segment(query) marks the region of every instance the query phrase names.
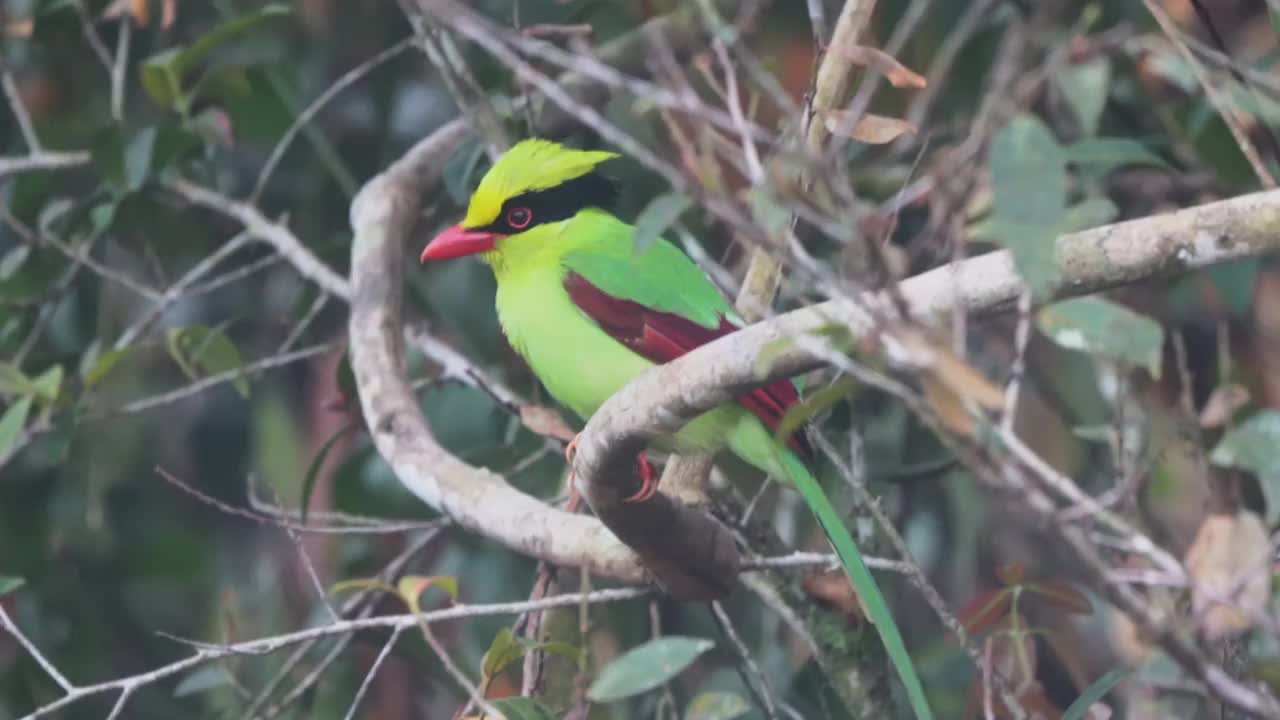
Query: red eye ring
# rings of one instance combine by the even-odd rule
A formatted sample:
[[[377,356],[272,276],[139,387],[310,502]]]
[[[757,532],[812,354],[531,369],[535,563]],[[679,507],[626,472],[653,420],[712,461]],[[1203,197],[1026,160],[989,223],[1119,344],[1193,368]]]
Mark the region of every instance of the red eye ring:
[[[506,217],[507,224],[514,229],[520,230],[528,227],[531,223],[533,218],[531,210],[526,207],[515,207],[507,210]]]

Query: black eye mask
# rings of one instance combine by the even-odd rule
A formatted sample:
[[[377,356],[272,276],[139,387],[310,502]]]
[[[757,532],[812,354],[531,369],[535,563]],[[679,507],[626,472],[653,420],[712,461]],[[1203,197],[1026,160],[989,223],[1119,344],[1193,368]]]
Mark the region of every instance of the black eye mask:
[[[496,220],[486,226],[468,229],[509,235],[519,233],[541,224],[563,220],[573,217],[580,210],[591,207],[607,210],[611,210],[617,199],[618,191],[617,182],[594,171],[551,188],[523,193],[505,201]]]

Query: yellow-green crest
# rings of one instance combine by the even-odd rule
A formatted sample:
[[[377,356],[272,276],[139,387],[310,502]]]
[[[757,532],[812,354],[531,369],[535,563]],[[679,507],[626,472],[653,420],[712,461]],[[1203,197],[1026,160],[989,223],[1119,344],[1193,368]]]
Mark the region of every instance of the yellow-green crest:
[[[482,227],[494,221],[498,216],[505,201],[524,192],[551,188],[590,172],[600,163],[619,156],[609,151],[589,151],[567,148],[555,142],[541,139],[527,139],[516,144],[500,157],[482,179],[472,197],[463,223],[463,227]]]

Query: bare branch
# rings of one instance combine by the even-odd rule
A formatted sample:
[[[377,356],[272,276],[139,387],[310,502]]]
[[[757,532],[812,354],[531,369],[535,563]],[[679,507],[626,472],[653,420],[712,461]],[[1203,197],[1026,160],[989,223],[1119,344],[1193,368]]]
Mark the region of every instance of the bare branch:
[[[593,604],[617,602],[644,597],[650,592],[643,589],[608,589],[585,594],[577,593],[559,595],[533,602],[526,601],[477,605],[462,604],[439,610],[417,614],[402,614],[341,621],[294,632],[231,644],[200,644],[195,654],[147,672],[92,685],[76,686],[60,680],[67,692],[63,697],[40,707],[21,719],[30,720],[47,716],[84,698],[114,691],[131,693],[139,687],[155,683],[216,659],[236,655],[267,656],[290,646],[321,638],[349,635],[360,631],[379,628],[402,631],[421,623],[428,624],[457,619],[497,615],[513,615],[533,610],[575,606],[584,602]],[[22,636],[0,607],[0,625],[26,646]]]
[[[856,300],[839,299],[798,310],[750,327],[702,347],[670,363],[653,368],[612,397],[593,415],[580,437],[575,463],[579,485],[588,499],[594,486],[604,484],[653,437],[677,431],[685,419],[732,400],[747,389],[821,366],[824,343],[814,343],[814,334],[839,327],[855,338],[866,337],[878,327],[876,318],[890,302],[883,294],[867,294]],[[1273,191],[1240,197],[1139,220],[1105,226],[1059,238],[1055,247],[1060,279],[1052,291],[1059,297],[1078,295],[1280,249],[1280,192]],[[917,318],[937,318],[959,306],[970,312],[992,312],[1008,308],[1025,290],[1008,251],[1000,251],[929,271],[902,282],[898,290]],[[1235,683],[1182,639],[1168,632],[1150,616],[1141,616],[1149,628],[1162,634],[1172,655],[1213,687],[1220,698],[1244,709],[1271,708],[1274,700]],[[1135,532],[1078,488],[1072,480],[1048,467],[1028,450],[1017,456],[1064,498],[1091,506],[1097,519],[1125,530],[1125,537],[1143,542],[1142,551],[1170,573],[1181,573],[1179,563],[1147,538]],[[757,366],[757,357],[770,346],[771,368],[762,375]],[[1143,606],[1128,595],[1120,606],[1129,611]],[[1004,434],[1003,440],[1021,448],[1016,436]]]
[[[270,244],[294,266],[301,275],[320,286],[326,292],[346,300],[350,299],[351,292],[347,281],[322,262],[283,224],[270,220],[252,204],[239,201],[181,178],[175,178],[165,182],[166,187],[191,202],[235,219],[242,224],[249,234]]]
[[[18,157],[0,157],[0,181],[10,176],[33,171],[67,169],[87,165],[91,159],[88,151],[45,151]]]

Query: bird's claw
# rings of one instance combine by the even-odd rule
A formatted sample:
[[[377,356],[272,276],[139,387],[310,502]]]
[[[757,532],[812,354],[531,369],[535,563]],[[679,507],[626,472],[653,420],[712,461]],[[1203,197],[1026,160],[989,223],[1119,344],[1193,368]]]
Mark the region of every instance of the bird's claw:
[[[638,471],[642,482],[640,489],[632,495],[624,499],[622,503],[639,503],[647,501],[655,495],[658,488],[658,481],[655,470],[642,453],[637,456]],[[574,482],[575,472],[573,463],[580,435],[575,435],[566,447],[565,452],[566,461],[569,467],[569,473],[567,481],[569,493],[569,500],[567,504],[568,511],[572,512],[576,510],[579,500],[579,495]]]
[[[640,503],[648,501],[658,492],[658,481],[655,470],[642,453],[637,456],[638,471],[642,482],[641,488],[634,494],[624,499],[622,503]]]
[[[565,510],[570,513],[575,513],[580,503],[580,496],[576,488],[575,480],[576,474],[573,463],[580,434],[576,434],[565,448],[565,458],[569,469],[566,481],[568,492],[568,498],[565,506]]]

